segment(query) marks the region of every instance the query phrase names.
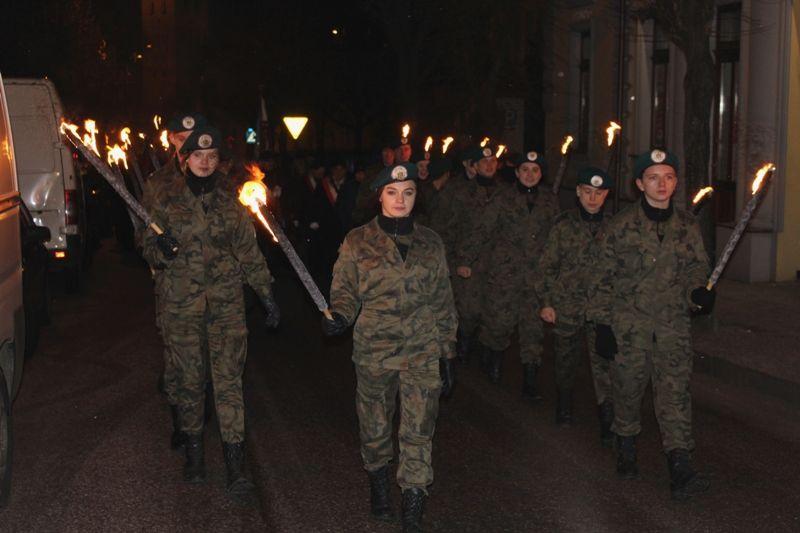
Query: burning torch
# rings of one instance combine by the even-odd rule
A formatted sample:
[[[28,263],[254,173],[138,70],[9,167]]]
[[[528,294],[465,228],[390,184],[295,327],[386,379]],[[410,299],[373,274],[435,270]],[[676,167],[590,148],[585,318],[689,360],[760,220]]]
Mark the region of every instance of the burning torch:
[[[705,203],[712,195],[714,189],[710,185],[699,190],[692,200],[692,214],[697,215],[702,207]]]
[[[610,174],[612,159],[613,159],[615,142],[618,137],[622,127],[614,121],[610,121],[609,125],[606,129],[606,140],[608,149],[606,163],[606,171]]]
[[[430,150],[433,144],[433,138],[432,136],[428,136],[424,147],[424,156],[426,160],[429,160],[431,156],[430,154]]]
[[[772,175],[776,169],[775,165],[771,163],[767,163],[758,170],[751,187],[751,191],[752,195],[739,217],[737,223],[724,248],[719,260],[707,282],[706,289],[711,290],[718,280],[726,266],[752,215],[758,204],[760,199],[764,184]]]
[[[567,135],[562,144],[561,149],[562,157],[552,187],[552,192],[557,195],[569,162],[570,147],[574,140],[574,139],[571,135]]]
[[[317,307],[329,321],[333,319],[325,298],[313,280],[307,269],[279,225],[276,222],[268,209],[261,209],[267,206],[267,190],[263,182],[264,175],[257,165],[249,165],[248,170],[254,179],[244,183],[239,195],[239,201],[250,209],[272,236],[274,241],[278,243]]]
[[[85,142],[87,136],[85,136],[83,141],[77,132],[79,126],[62,122],[60,128],[61,132],[70,143],[78,149],[84,157],[106,180],[134,213],[143,221],[146,226],[150,228],[158,235],[164,234],[164,230],[153,220],[144,208],[133,196],[121,180],[119,180],[111,168],[100,159],[91,146]],[[173,251],[177,252],[177,247]]]
[[[442,149],[442,155],[446,154],[448,150],[450,145],[454,142],[454,138],[451,136],[449,136],[443,140]]]
[[[408,144],[410,135],[411,129],[410,125],[407,123],[402,126],[401,133],[401,143],[404,144]]]

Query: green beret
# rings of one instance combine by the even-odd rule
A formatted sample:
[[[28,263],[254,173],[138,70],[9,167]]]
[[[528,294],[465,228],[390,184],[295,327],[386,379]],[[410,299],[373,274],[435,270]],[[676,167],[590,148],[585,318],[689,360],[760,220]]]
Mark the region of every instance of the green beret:
[[[452,170],[452,164],[450,158],[440,157],[432,159],[429,165],[428,170],[431,178],[433,179],[437,178],[445,173]]]
[[[190,113],[186,114],[178,114],[169,119],[166,125],[166,129],[171,132],[175,133],[193,130],[207,125],[207,121],[205,117],[198,113]]]
[[[182,146],[180,152],[186,154],[197,150],[210,149],[222,149],[222,137],[220,131],[212,126],[207,125],[193,130]]]
[[[528,163],[536,163],[543,171],[546,164],[544,154],[534,151],[530,151],[525,153],[517,154],[513,157],[512,161],[515,167],[519,167],[521,164]]]
[[[679,161],[676,155],[665,150],[653,149],[654,150],[640,154],[636,159],[634,165],[634,177],[638,179],[641,178],[645,170],[651,166],[661,164],[671,166],[675,171],[677,173],[679,169]]]
[[[370,186],[371,190],[375,191],[388,184],[393,182],[414,181],[418,179],[418,171],[416,165],[412,163],[406,162],[387,167],[382,170]]]
[[[493,157],[495,153],[489,145],[482,147],[478,146],[466,149],[462,154],[461,159],[463,161],[469,161],[473,164],[484,158]]]
[[[609,174],[605,170],[595,167],[584,167],[579,170],[578,174],[577,185],[588,185],[600,189],[609,189],[613,187],[613,180]]]

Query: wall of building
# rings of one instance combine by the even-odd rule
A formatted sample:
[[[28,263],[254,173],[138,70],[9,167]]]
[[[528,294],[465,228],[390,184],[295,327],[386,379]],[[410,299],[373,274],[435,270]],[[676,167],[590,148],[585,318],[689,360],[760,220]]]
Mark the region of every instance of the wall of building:
[[[800,2],[788,2],[785,19],[787,26],[788,54],[788,63],[786,83],[786,97],[785,128],[786,134],[782,148],[784,156],[779,163],[783,169],[780,175],[783,179],[783,186],[780,191],[783,198],[782,226],[777,236],[775,281],[797,280],[800,269],[800,169],[800,152],[797,148],[800,144]]]

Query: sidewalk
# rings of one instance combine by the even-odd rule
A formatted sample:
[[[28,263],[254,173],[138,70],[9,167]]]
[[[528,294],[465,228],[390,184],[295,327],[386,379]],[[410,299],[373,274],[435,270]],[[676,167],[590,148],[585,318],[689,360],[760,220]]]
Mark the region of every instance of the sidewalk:
[[[717,298],[714,316],[710,319],[695,319],[693,325],[694,348],[696,352],[695,367],[696,371],[712,374],[737,384],[756,387],[760,391],[800,405],[800,322],[800,282],[764,283],[747,283],[724,280],[717,285]]]

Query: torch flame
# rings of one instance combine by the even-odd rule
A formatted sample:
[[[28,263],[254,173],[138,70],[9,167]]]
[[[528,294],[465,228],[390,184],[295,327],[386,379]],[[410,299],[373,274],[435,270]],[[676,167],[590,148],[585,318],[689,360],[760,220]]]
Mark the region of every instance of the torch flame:
[[[767,163],[758,170],[754,181],[751,188],[752,195],[755,196],[759,191],[765,179],[768,174],[776,169],[775,165],[771,163]]]
[[[481,149],[482,148],[486,146],[489,143],[490,139],[489,137],[484,137],[480,144]]]
[[[138,137],[144,140],[146,138],[144,134],[144,133],[139,132],[141,133],[138,133]]]
[[[244,183],[238,197],[240,203],[248,207],[270,233],[274,241],[279,242],[272,229],[260,209],[260,208],[267,205],[267,189],[263,182],[264,174],[256,164],[252,164],[245,167],[254,179]]]
[[[698,191],[698,193],[693,197],[692,204],[696,205],[702,200],[713,192],[713,187],[707,186]]]
[[[169,148],[168,134],[167,130],[162,130],[162,131],[159,138],[162,146],[164,150],[168,150]]]
[[[84,128],[86,132],[83,137],[82,142],[93,151],[99,156],[99,151],[97,147],[96,136],[99,131],[96,126],[96,122],[92,119],[87,119],[84,123]]]
[[[78,126],[75,124],[68,123],[63,120],[60,126],[60,131],[62,134],[66,134],[66,131],[70,131],[74,136],[80,139],[78,132]]]
[[[424,150],[426,153],[430,151],[430,149],[433,144],[433,140],[432,136],[428,136],[425,144]]]
[[[407,140],[410,134],[411,129],[409,124],[407,123],[402,126],[401,135],[402,139]]]
[[[126,154],[124,150],[119,144],[115,144],[113,147],[106,145],[107,153],[107,160],[110,166],[112,164],[116,164],[119,166],[121,160],[124,167],[128,169],[127,159]]]
[[[158,131],[162,122],[162,119],[160,115],[157,114],[153,116],[153,123],[156,131]]]
[[[561,147],[561,151],[562,155],[566,155],[569,148],[574,139],[571,135],[567,135]]]
[[[499,145],[495,155],[496,158],[498,158],[505,152],[506,148],[506,146],[504,145]]]
[[[611,147],[618,132],[622,129],[620,125],[615,122],[611,121],[608,128],[606,129],[607,137],[607,143],[608,147]]]
[[[124,127],[120,132],[120,140],[126,148],[131,146],[131,138],[130,140],[131,129],[128,127]]]
[[[443,140],[442,150],[442,154],[446,153],[450,145],[454,140],[453,136],[449,136]]]

